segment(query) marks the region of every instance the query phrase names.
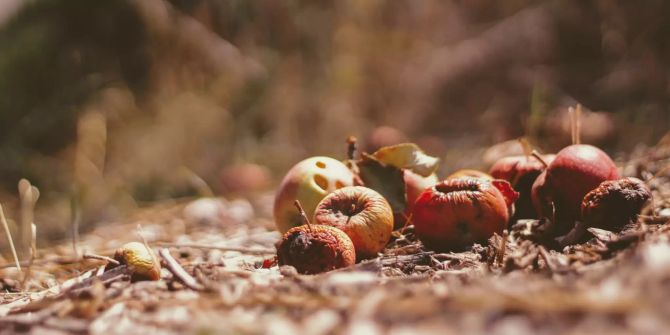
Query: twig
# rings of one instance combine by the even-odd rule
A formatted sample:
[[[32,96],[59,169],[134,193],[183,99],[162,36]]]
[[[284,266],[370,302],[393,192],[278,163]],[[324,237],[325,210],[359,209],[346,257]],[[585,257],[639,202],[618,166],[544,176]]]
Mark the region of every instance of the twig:
[[[166,247],[170,247],[181,248],[179,247],[187,248],[206,249],[210,250],[231,251],[239,252],[249,254],[255,254],[262,255],[275,254],[277,250],[266,248],[248,248],[244,247],[222,246],[217,246],[201,244],[193,243],[177,243],[157,242],[156,245]]]
[[[187,287],[193,290],[200,291],[204,289],[204,288],[197,280],[184,270],[184,268],[180,265],[176,259],[174,259],[167,248],[163,248],[159,250],[159,254],[165,262],[166,266],[171,273],[181,282]]]
[[[79,192],[77,190],[74,195],[71,197],[70,204],[72,231],[71,233],[73,253],[75,258],[79,257],[78,243],[79,239],[79,226],[81,218],[81,213],[79,209],[78,202],[78,196]]]
[[[141,224],[137,224],[137,233],[145,247],[148,250],[153,262],[155,267],[159,269],[160,269],[160,263],[156,257],[154,253],[150,247],[146,239],[143,234],[143,230]]]
[[[537,150],[532,150],[531,155],[537,159],[543,166],[546,170],[547,169],[549,165],[539,153]]]
[[[10,246],[16,267],[19,271],[20,272],[22,272],[21,265],[19,260],[17,254],[11,234],[10,230],[9,229],[7,221],[5,217],[4,212],[2,208],[2,205],[0,205],[0,220],[3,226],[8,239],[8,242]]]
[[[294,202],[294,206],[295,206],[304,222],[308,227],[311,232],[312,228],[310,221],[301,205],[300,201],[296,199]]]
[[[553,260],[546,249],[542,246],[539,246],[539,253],[545,262],[547,266],[551,271],[553,273],[557,273],[558,269],[557,265],[553,262]]]
[[[347,159],[350,160],[354,160],[355,155],[358,149],[357,146],[357,138],[354,136],[349,136],[346,141],[347,145]]]
[[[81,257],[84,259],[90,259],[99,260],[114,264],[115,265],[120,265],[120,262],[112,258],[106,256],[88,253],[89,252],[84,252],[83,256]]]
[[[503,232],[501,244],[497,259],[498,266],[502,266],[507,245],[508,233],[509,232],[505,229]]]

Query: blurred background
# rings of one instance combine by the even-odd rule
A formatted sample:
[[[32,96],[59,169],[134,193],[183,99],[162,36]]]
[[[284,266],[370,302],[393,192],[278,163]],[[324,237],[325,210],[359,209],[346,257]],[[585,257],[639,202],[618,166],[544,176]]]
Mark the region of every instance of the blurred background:
[[[212,193],[233,197],[272,189],[290,166],[309,155],[322,154],[344,159],[346,136],[355,135],[367,151],[388,143],[412,141],[442,159],[442,175],[461,167],[486,168],[485,152],[491,145],[524,136],[543,151],[555,151],[570,143],[568,105],[583,104],[583,141],[601,146],[613,154],[630,152],[641,145],[654,145],[670,128],[670,1],[625,1],[343,0],[339,1],[257,0],[1,0],[0,5],[0,202],[16,217],[18,180],[27,178],[42,191],[36,214],[42,237],[64,238],[76,210],[84,227],[116,218],[151,202]]]

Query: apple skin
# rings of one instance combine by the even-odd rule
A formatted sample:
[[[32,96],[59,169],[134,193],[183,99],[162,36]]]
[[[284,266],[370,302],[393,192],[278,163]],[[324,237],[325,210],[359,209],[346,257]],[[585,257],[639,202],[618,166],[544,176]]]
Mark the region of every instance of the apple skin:
[[[317,224],[335,227],[347,234],[352,241],[359,259],[374,258],[386,245],[390,239],[394,224],[392,208],[384,197],[374,190],[360,186],[351,186],[337,190],[326,196],[318,205],[315,211],[313,222]]]
[[[451,251],[460,250],[473,244],[485,242],[495,233],[501,233],[506,226],[509,219],[508,206],[504,197],[491,181],[480,178],[469,178],[465,177],[445,180],[424,191],[416,202],[412,213],[416,236],[420,239],[427,248],[436,251]]]
[[[395,228],[401,228],[405,223],[407,218],[411,214],[414,204],[423,191],[427,188],[436,184],[440,181],[435,173],[434,173],[426,177],[420,175],[409,170],[404,170],[403,180],[404,179],[406,194],[406,205],[404,213],[404,218],[402,213],[395,216]]]
[[[538,177],[533,185],[531,195],[534,206],[540,217],[552,217],[551,209],[553,204],[556,212],[557,228],[557,233],[561,234],[566,233],[574,226],[574,222],[579,219],[581,211],[581,205],[585,195],[605,181],[619,179],[619,174],[616,166],[607,154],[598,148],[590,145],[577,144],[569,146],[560,151],[545,171]]]
[[[300,274],[315,274],[349,266],[355,264],[356,258],[354,246],[350,238],[342,231],[334,227],[312,224],[291,228],[284,234],[277,246],[277,259],[279,265],[293,265]]]
[[[533,204],[531,194],[533,185],[538,176],[545,170],[545,165],[532,156],[518,155],[520,156],[510,156],[499,159],[491,168],[489,172],[492,177],[496,179],[500,179],[508,181],[516,191],[520,193],[519,199],[515,203],[516,212],[512,220],[537,217],[537,213]],[[541,156],[548,165],[554,160],[556,155],[549,154]]]
[[[299,200],[308,217],[312,216],[317,205],[326,195],[338,189],[354,185],[354,174],[341,162],[329,157],[318,156],[303,160],[290,169],[281,183],[275,197],[273,212],[274,219],[278,230],[283,233],[296,226],[304,224],[302,218],[294,206],[294,201]]]

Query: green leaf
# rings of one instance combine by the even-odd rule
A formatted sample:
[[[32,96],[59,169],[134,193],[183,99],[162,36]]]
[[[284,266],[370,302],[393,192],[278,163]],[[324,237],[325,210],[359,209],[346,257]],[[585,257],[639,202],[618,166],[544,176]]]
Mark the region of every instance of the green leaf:
[[[438,166],[439,162],[438,158],[425,154],[415,143],[403,143],[395,145],[381,148],[372,155],[375,159],[382,163],[401,169],[408,169],[422,176],[426,177],[434,173]]]
[[[404,179],[404,171],[396,166],[384,164],[369,154],[363,153],[361,159],[357,164],[359,170],[359,174],[366,187],[370,188],[378,192],[386,198],[395,213],[404,213],[406,204],[406,193]]]

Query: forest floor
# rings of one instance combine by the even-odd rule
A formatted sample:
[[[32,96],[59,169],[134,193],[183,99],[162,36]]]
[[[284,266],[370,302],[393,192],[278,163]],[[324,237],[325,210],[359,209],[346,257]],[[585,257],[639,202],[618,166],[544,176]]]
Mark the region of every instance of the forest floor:
[[[0,334],[18,333],[55,334],[215,333],[270,334],[304,333],[309,334],[352,333],[360,334],[477,333],[495,334],[638,333],[658,334],[670,333],[670,182],[664,170],[670,162],[670,144],[668,140],[652,148],[638,150],[623,167],[624,174],[646,179],[654,193],[653,209],[619,234],[592,229],[593,238],[585,243],[553,251],[535,242],[540,221],[520,221],[506,235],[492,237],[488,244],[461,253],[436,253],[425,249],[413,236],[411,227],[394,235],[394,239],[379,257],[344,269],[318,275],[298,275],[293,268],[272,266],[278,235],[271,222],[272,191],[249,199],[230,201],[218,199],[182,201],[154,205],[119,223],[102,227],[81,236],[76,249],[107,256],[125,242],[146,240],[164,264],[160,281],[130,282],[128,275],[111,276],[102,274],[105,261],[75,258],[71,241],[40,251],[27,273],[20,274],[9,264],[0,269]],[[220,207],[210,215],[212,200]]]

